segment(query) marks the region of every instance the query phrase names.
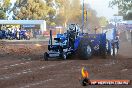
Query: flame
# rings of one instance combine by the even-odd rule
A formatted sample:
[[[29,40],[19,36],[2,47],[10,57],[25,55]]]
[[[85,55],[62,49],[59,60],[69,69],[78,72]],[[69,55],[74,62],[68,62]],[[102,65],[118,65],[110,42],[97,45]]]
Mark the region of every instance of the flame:
[[[88,71],[84,70],[84,66],[81,71],[83,79],[84,78],[88,78],[89,74]]]
[[[37,44],[35,44],[35,46],[40,47],[43,45]]]

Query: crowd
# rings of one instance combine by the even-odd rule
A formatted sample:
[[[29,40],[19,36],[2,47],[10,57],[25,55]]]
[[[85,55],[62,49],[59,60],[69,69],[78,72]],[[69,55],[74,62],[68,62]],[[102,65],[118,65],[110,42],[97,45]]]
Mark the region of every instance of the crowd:
[[[7,39],[11,40],[15,39],[19,40],[24,39],[29,40],[30,38],[30,37],[27,30],[23,29],[15,28],[3,28],[5,29],[1,29],[0,32],[0,39]]]

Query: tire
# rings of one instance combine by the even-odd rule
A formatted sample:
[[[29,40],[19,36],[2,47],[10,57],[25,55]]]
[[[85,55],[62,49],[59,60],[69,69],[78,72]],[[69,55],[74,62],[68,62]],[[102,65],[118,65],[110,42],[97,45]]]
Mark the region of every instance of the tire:
[[[80,58],[85,59],[89,59],[92,55],[92,48],[90,42],[89,43],[87,38],[87,42],[84,38],[82,41],[81,40],[78,48],[78,54]]]
[[[44,60],[47,61],[48,61],[48,53],[46,51],[44,54]]]
[[[106,45],[105,46],[100,44],[100,49],[99,47],[100,53],[100,55],[103,57],[101,58],[106,58],[108,53],[109,53],[109,42],[110,41],[106,40]]]
[[[65,52],[63,52],[62,56],[65,61],[67,58],[67,53]]]
[[[92,56],[92,49],[90,45],[85,46],[86,48],[84,49],[86,49],[84,53],[85,53],[86,57],[88,58]]]

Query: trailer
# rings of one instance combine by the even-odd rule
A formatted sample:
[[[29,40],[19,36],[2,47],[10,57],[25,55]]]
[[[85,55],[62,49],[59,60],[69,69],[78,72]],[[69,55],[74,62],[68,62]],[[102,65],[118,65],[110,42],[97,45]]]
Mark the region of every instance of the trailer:
[[[53,39],[52,36],[52,32],[50,29],[50,37],[48,47],[48,52],[45,52],[44,55],[44,60],[46,60],[46,61],[50,58],[57,58],[55,57],[63,58],[65,61],[68,57],[68,56],[76,54],[80,57],[84,59],[88,59],[92,57],[92,56],[99,55],[105,57],[108,55],[115,56],[117,55],[119,47],[119,42],[117,38],[116,37],[116,29],[111,29],[109,33],[109,30],[102,32],[104,33],[96,34],[82,33],[81,34],[79,25],[75,24],[70,24],[67,29],[67,32],[63,34],[57,34],[56,38]],[[54,39],[54,43],[53,41]]]

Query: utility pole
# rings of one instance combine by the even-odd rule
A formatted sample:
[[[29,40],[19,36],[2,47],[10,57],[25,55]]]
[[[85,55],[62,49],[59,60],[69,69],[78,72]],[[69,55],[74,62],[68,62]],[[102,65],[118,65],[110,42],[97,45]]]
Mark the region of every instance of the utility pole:
[[[82,5],[82,32],[83,34],[84,26],[84,0],[83,0]]]

